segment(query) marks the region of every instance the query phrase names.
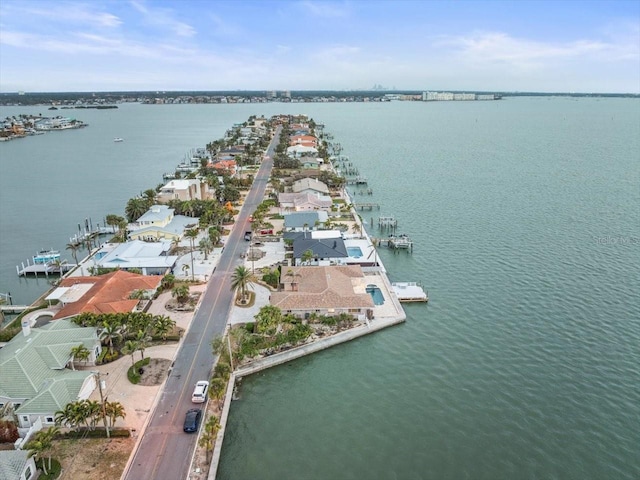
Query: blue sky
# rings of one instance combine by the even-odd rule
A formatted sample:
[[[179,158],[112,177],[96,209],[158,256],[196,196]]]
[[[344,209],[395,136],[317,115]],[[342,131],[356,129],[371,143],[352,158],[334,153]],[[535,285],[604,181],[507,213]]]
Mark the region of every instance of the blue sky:
[[[199,0],[94,0],[78,1],[0,0],[0,92],[33,91],[216,90],[345,90],[370,89],[375,85],[406,90],[440,90],[640,93],[640,0],[600,1],[434,1],[424,0],[402,1],[241,0],[229,1]]]

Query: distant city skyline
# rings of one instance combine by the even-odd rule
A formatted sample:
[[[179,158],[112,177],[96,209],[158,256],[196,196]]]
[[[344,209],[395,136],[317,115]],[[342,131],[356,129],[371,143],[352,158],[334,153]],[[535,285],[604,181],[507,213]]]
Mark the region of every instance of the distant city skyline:
[[[1,0],[0,5],[0,92],[57,92],[146,91],[370,90],[376,88],[417,91],[466,91],[613,93],[640,93],[640,0],[596,1],[403,1],[332,1],[248,0],[226,1],[190,0],[106,0],[86,1]]]

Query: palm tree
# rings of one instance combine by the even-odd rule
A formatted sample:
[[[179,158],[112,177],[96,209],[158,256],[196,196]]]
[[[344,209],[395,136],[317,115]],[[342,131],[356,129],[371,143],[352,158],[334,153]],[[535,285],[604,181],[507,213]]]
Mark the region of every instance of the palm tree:
[[[141,352],[141,359],[144,360],[144,350],[149,347],[152,339],[147,333],[148,332],[139,329],[136,335],[135,340],[138,345],[138,348]]]
[[[219,377],[216,377],[211,380],[210,385],[209,394],[210,398],[217,400],[219,408],[223,407],[222,406],[222,401],[224,397],[227,387],[227,383],[224,379]]]
[[[114,352],[114,340],[118,340],[122,338],[122,328],[120,324],[113,321],[108,321],[103,321],[101,330],[99,334],[99,338],[103,341],[107,342],[109,346],[109,352],[112,356]]]
[[[154,189],[147,189],[142,193],[142,197],[147,203],[149,207],[153,205],[155,202],[156,197],[157,193]]]
[[[169,317],[164,315],[156,316],[154,318],[152,327],[155,334],[162,336],[163,340],[166,340],[166,334],[172,330],[175,327],[176,323],[174,320]]]
[[[121,418],[124,420],[126,416],[125,410],[123,406],[120,402],[110,402],[106,401],[104,405],[104,410],[106,415],[110,422],[110,427],[114,427],[117,418]]]
[[[85,422],[90,429],[94,430],[97,423],[102,417],[103,413],[102,404],[95,400],[84,400],[81,402],[85,415]]]
[[[131,355],[132,362],[132,366],[136,365],[135,364],[134,357],[135,352],[139,349],[138,343],[136,341],[132,340],[127,340],[125,343],[124,347],[122,349],[122,353],[126,355]]]
[[[161,286],[162,290],[168,290],[172,289],[175,283],[175,276],[172,274],[167,274],[162,278],[161,282]]]
[[[76,359],[82,360],[86,361],[89,357],[91,353],[85,346],[84,344],[80,344],[71,348],[70,352],[71,356],[69,361],[73,370],[75,370],[74,364]]]
[[[175,297],[179,304],[184,304],[189,298],[189,286],[182,284],[173,288],[172,292],[172,296]]]
[[[251,287],[255,278],[251,272],[244,266],[238,266],[233,273],[231,286],[232,290],[240,290],[241,297],[243,303],[246,303],[247,289]]]
[[[182,270],[186,277],[187,275],[188,277],[188,271],[189,273],[190,268],[188,264],[183,264],[182,266]]]
[[[38,439],[38,435],[36,433],[36,438],[28,443],[26,447],[28,450],[28,457],[36,457],[36,460],[40,460],[43,470],[44,474],[48,475],[47,465],[45,463],[43,457],[44,452],[49,451],[52,445],[52,442],[46,443],[45,439],[42,440]],[[49,466],[50,469],[50,463]]]
[[[210,239],[208,238],[202,238],[199,243],[199,247],[202,252],[203,250],[204,256],[204,257],[205,262],[208,258],[208,254],[213,248],[213,246]]]
[[[129,199],[125,207],[125,213],[129,222],[134,222],[145,213],[148,209],[148,205],[145,199],[138,197],[134,197],[136,198]]]
[[[66,250],[70,250],[73,258],[76,264],[78,264],[77,254],[78,248],[79,250],[79,245],[75,243],[68,243],[66,246]]]
[[[308,249],[304,251],[301,257],[301,260],[303,264],[309,264],[311,260],[312,258],[313,260],[314,255],[313,251],[310,249]]]
[[[213,246],[217,245],[220,239],[221,235],[219,230],[218,227],[212,226],[213,227],[209,227],[208,232],[209,239],[211,243]]]
[[[204,426],[203,432],[201,434],[199,441],[199,446],[205,449],[206,453],[206,462],[209,463],[210,459],[210,453],[213,449],[219,429],[220,430],[221,426],[217,417],[213,416],[212,415]]]
[[[193,258],[194,242],[195,239],[198,235],[198,230],[194,228],[195,229],[189,229],[184,233],[185,237],[189,238],[189,239],[191,246],[191,261],[192,281],[195,281],[194,274]]]

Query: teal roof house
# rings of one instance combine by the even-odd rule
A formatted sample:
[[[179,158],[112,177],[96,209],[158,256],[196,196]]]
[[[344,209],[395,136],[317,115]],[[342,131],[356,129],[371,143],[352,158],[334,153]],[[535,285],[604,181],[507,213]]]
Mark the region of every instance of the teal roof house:
[[[101,344],[95,327],[78,327],[68,320],[55,320],[40,328],[23,327],[23,333],[16,336],[0,350],[0,404],[12,403],[18,418],[19,428],[30,428],[39,418],[45,427],[54,424],[55,412],[64,408],[67,403],[88,398],[96,386],[94,373],[87,370],[73,370],[67,367],[71,359],[71,349],[82,344],[90,351],[90,356],[86,363],[93,366],[101,351]]]

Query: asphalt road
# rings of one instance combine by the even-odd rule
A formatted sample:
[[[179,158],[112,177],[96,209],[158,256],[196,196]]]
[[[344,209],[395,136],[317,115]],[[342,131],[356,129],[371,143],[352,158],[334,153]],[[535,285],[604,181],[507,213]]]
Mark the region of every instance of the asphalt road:
[[[251,230],[248,218],[263,199],[273,163],[274,151],[279,139],[280,126],[275,134],[222,253],[189,329],[178,352],[175,362],[154,409],[126,471],[122,478],[129,480],[175,480],[187,478],[198,434],[187,434],[182,430],[185,413],[191,408],[198,407],[191,402],[191,395],[196,381],[210,379],[215,359],[211,346],[211,340],[224,332],[233,299],[231,288],[231,276],[236,267],[242,264],[240,253],[246,253],[247,243],[243,238],[244,232]]]

